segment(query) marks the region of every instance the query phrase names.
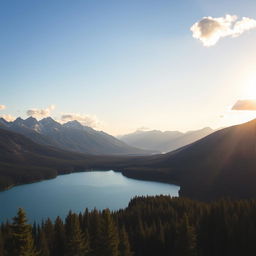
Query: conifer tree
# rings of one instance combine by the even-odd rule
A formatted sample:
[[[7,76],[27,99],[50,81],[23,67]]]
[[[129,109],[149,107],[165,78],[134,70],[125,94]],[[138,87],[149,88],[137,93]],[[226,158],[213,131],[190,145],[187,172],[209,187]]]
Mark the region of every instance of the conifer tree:
[[[58,216],[55,221],[54,228],[54,237],[53,254],[55,256],[63,256],[65,253],[66,241],[66,237],[64,224],[60,217]]]
[[[102,213],[101,228],[101,246],[102,254],[100,255],[109,256],[118,256],[119,253],[118,248],[119,242],[117,230],[114,222],[110,213],[109,209],[105,209]]]
[[[89,246],[88,237],[84,237],[86,236],[81,232],[80,226],[79,219],[77,215],[70,212],[66,220],[66,228],[67,244],[66,255],[69,256],[84,256],[89,255]]]
[[[88,208],[86,208],[82,216],[82,218],[81,223],[80,221],[82,231],[85,232],[87,230],[88,232],[89,224],[89,212]]]
[[[45,232],[42,229],[39,233],[38,245],[39,253],[40,256],[50,256],[50,251],[48,246],[48,242],[47,241]]]
[[[4,247],[4,256],[8,256],[11,255],[13,247],[12,231],[10,223],[9,224],[8,220],[4,226],[2,226],[2,232]]]
[[[13,246],[12,250],[11,255],[24,256],[36,256],[38,255],[35,248],[34,243],[34,241],[32,237],[32,229],[31,225],[27,224],[27,222],[26,215],[24,210],[20,208],[18,211],[17,216],[13,218],[13,222],[11,226],[12,230],[11,232],[12,242],[12,246]]]
[[[185,215],[182,220],[177,229],[178,229],[177,235],[178,235],[176,243],[176,254],[174,255],[181,256],[195,256],[197,255],[196,250],[196,237],[194,228],[189,224],[188,217],[189,216]]]
[[[123,225],[119,233],[119,255],[122,256],[132,256],[133,254],[130,247],[130,243],[129,240],[128,235],[124,227]]]
[[[101,240],[100,242],[101,236],[101,217],[98,211],[99,210],[94,209],[87,218],[91,220],[89,221],[88,222],[88,230],[90,239],[90,243],[91,253],[90,255],[95,256],[101,256]]]
[[[42,229],[46,235],[46,239],[48,244],[49,251],[51,252],[53,250],[54,242],[54,227],[52,222],[51,219],[48,218],[45,222],[46,223],[42,224]]]
[[[0,256],[4,256],[4,242],[2,233],[0,230]]]
[[[32,236],[34,239],[35,245],[36,247],[38,243],[39,233],[38,232],[39,228],[36,223],[37,222],[34,222],[32,228]]]

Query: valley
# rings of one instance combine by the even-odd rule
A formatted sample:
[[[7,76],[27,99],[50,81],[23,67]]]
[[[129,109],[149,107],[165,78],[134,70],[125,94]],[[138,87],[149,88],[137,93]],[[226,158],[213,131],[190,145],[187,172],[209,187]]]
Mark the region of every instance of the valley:
[[[256,121],[253,120],[244,124],[234,126],[222,129],[211,134],[202,139],[181,148],[165,154],[145,156],[141,156],[91,155],[65,151],[52,147],[40,145],[21,135],[2,129],[0,131],[1,154],[0,171],[1,188],[4,189],[12,185],[16,185],[44,179],[56,177],[57,175],[84,170],[114,170],[122,172],[127,177],[145,180],[160,181],[181,186],[180,195],[200,200],[211,200],[223,197],[229,197],[237,199],[244,198],[252,198],[256,196],[255,183],[256,176],[254,171],[256,167],[255,148],[255,140]]]

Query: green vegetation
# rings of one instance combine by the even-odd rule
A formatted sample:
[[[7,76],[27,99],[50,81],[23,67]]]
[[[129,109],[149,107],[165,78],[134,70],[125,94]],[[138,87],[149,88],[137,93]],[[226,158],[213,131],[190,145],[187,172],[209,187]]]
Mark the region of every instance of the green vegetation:
[[[91,211],[86,210],[82,213],[78,214],[70,212],[64,222],[58,217],[53,223],[50,218],[38,225],[34,223],[33,227],[26,223],[24,211],[20,209],[12,223],[2,223],[0,230],[0,256],[6,256],[36,255],[43,256],[56,256],[60,255],[85,256],[153,256],[158,255],[163,256],[167,255],[180,256],[230,256],[253,255],[256,250],[256,238],[255,234],[256,226],[256,200],[246,200],[234,201],[226,199],[210,203],[204,203],[182,198],[173,198],[166,196],[157,196],[155,197],[140,197],[132,199],[127,208],[114,212],[107,210],[99,211],[95,209]]]
[[[34,240],[32,236],[32,228],[29,224],[25,223],[27,222],[25,213],[23,209],[19,209],[16,217],[13,218],[13,222],[10,226],[10,232],[8,235],[7,242],[9,249],[8,251],[7,249],[7,255],[32,256],[36,256],[38,255],[34,244]]]

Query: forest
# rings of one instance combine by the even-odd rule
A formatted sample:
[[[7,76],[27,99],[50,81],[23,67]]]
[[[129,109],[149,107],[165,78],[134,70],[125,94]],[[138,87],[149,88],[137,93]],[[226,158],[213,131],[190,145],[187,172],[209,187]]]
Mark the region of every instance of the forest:
[[[7,256],[90,256],[148,256],[155,255],[192,256],[222,256],[255,255],[256,247],[256,200],[236,200],[224,199],[209,203],[205,203],[183,198],[173,198],[161,195],[152,197],[137,197],[132,199],[127,208],[112,212],[108,209],[100,211],[96,209],[90,211],[87,209],[82,213],[77,214],[72,212],[68,213],[65,219],[58,217],[54,220],[47,219],[32,225],[27,222],[26,215],[24,209],[19,209],[16,216],[11,221],[1,224],[0,235],[0,256]]]

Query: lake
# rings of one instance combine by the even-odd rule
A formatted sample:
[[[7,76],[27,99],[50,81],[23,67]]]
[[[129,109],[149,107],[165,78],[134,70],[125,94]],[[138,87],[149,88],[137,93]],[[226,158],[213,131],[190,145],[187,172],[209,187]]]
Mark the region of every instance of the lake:
[[[117,172],[111,171],[94,171],[92,172],[81,172],[58,176],[57,178],[31,184],[17,186],[9,190],[0,193],[0,221],[4,221],[13,217],[16,213],[18,208],[21,207],[25,209],[30,222],[36,221],[40,221],[49,217],[53,219],[58,216],[65,217],[69,210],[76,212],[80,212],[87,208],[92,209],[96,207],[98,209],[110,208],[112,210],[116,210],[127,207],[130,199],[136,196],[149,195],[157,195],[161,194],[165,195],[178,196],[179,186],[162,183],[137,180],[128,178]]]

